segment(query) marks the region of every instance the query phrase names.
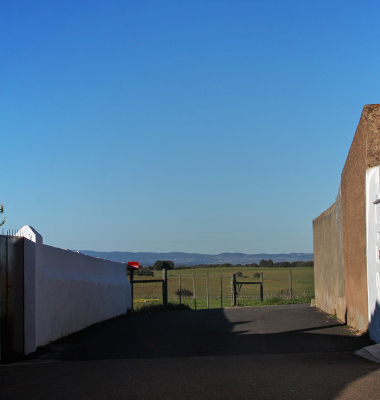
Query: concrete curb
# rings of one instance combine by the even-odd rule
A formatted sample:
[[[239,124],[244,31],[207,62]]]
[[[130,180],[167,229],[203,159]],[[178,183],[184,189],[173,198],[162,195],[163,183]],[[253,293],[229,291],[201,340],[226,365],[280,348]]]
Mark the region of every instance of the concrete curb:
[[[374,345],[365,347],[353,353],[355,354],[362,357],[374,362],[379,363],[380,363],[380,344],[376,344]]]

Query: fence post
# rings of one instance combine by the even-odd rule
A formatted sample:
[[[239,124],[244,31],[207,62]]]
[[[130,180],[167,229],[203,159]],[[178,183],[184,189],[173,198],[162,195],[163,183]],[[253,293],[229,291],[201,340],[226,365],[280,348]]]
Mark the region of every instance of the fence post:
[[[236,275],[234,274],[232,274],[231,285],[231,306],[236,306]]]
[[[132,306],[131,309],[133,312],[133,298],[134,300],[133,293],[134,276],[134,270],[131,269],[129,272],[130,272],[130,278],[131,292],[132,304],[131,302]],[[128,270],[127,268],[127,272],[128,274]],[[128,266],[127,267],[128,269]]]
[[[222,281],[222,274],[221,272],[220,279],[220,296],[221,304],[221,308],[223,308],[223,296]]]
[[[195,281],[194,272],[192,273],[193,287],[193,292],[194,306],[195,310],[197,309],[196,306],[196,296]]]
[[[263,301],[263,272],[261,272],[260,275],[260,301]]]
[[[292,299],[292,270],[289,270],[289,289],[290,299]]]
[[[209,309],[209,274],[207,271],[206,276],[206,288],[207,304],[207,309]]]
[[[167,293],[167,270],[165,269],[162,270],[163,274],[162,292],[163,304],[163,306],[167,306],[167,302],[168,298]]]
[[[181,290],[182,292],[181,285],[181,273],[179,273],[179,303],[181,306],[181,293],[182,295]]]

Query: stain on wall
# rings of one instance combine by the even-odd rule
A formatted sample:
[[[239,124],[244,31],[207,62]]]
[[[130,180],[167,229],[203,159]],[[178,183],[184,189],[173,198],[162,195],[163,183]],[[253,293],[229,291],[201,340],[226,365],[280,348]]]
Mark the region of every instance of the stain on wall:
[[[321,309],[330,314],[336,314],[338,319],[344,321],[346,312],[345,289],[344,261],[343,252],[342,206],[341,199],[341,191],[340,189],[335,203],[319,217],[313,221],[314,262],[315,288],[315,296],[316,306]]]

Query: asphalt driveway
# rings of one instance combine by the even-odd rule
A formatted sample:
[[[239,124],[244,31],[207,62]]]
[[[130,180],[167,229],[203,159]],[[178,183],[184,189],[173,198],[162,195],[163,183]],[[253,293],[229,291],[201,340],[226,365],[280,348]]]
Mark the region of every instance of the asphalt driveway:
[[[0,399],[228,399],[380,399],[380,365],[357,356],[353,352],[372,343],[367,337],[358,336],[336,320],[308,305],[289,305],[172,312],[119,317],[91,327],[50,344],[21,363],[0,366]]]

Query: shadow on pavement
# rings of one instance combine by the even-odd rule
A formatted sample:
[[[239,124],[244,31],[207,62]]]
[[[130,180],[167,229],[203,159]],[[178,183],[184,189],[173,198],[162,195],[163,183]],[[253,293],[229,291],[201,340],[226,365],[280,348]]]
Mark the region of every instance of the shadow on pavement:
[[[0,368],[0,399],[125,399],[163,399],[167,400],[220,399],[339,399],[378,398],[379,365],[354,355],[354,351],[373,343],[365,336],[357,336],[346,327],[318,310],[304,305],[217,309],[123,316],[95,325],[43,347],[21,365]]]
[[[302,305],[302,307],[298,306],[253,307],[173,312],[123,316],[93,326],[55,342],[40,350],[39,354],[45,359],[74,360],[186,357],[193,357],[231,355],[346,352],[352,352],[373,343],[367,336],[355,336],[347,327],[318,310]]]
[[[374,343],[366,336],[356,336],[345,326],[322,312],[304,305],[298,306],[252,307],[173,312],[123,316],[95,325],[59,340],[41,349],[35,356],[40,356],[45,359],[72,360],[95,360],[116,359],[219,356],[225,355],[308,353],[351,352]]]

